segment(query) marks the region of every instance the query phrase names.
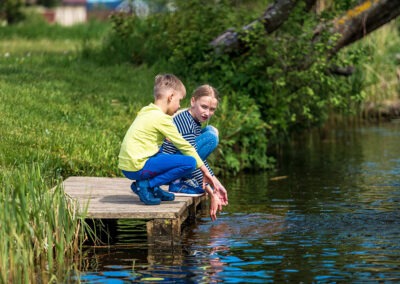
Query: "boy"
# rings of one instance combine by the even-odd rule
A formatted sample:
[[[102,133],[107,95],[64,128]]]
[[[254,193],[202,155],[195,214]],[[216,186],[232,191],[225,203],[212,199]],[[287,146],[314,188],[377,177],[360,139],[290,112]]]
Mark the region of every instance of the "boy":
[[[163,191],[159,185],[167,184],[181,177],[189,175],[192,171],[199,167],[203,174],[203,185],[208,183],[214,186],[213,178],[194,148],[181,136],[173,122],[172,115],[180,108],[180,101],[186,96],[186,90],[182,82],[175,76],[171,74],[165,74],[155,76],[154,93],[154,102],[142,108],[127,132],[122,143],[119,155],[119,167],[127,178],[137,181],[132,183],[131,188],[139,197],[142,202],[147,205],[158,205],[162,201],[170,201],[174,200],[175,195],[171,193]],[[221,207],[219,197],[213,194],[213,190],[203,187],[210,196],[210,216],[215,221],[217,210]],[[160,148],[165,138],[172,142],[179,150],[183,155],[172,155],[159,152]]]

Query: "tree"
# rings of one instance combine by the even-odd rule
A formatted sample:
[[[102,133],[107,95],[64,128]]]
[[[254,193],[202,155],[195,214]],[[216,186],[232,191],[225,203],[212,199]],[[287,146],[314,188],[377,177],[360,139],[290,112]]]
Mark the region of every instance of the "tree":
[[[332,52],[337,52],[342,48],[362,38],[368,34],[394,19],[400,15],[400,0],[368,0],[350,10],[344,15],[334,21],[334,25],[330,32],[341,34]]]
[[[338,38],[331,51],[332,54],[336,53],[342,48],[365,36],[378,28],[394,19],[400,15],[400,0],[367,0],[349,10],[343,15],[335,19],[328,24],[321,25],[315,28],[315,34],[314,41],[318,41],[320,33],[327,30],[332,34],[339,34]],[[241,34],[252,30],[256,24],[261,22],[267,35],[277,30],[288,18],[300,0],[277,0],[267,8],[263,15],[251,23],[241,28],[239,32],[233,30],[229,30],[216,37],[210,44],[219,51],[242,53],[246,50],[246,43],[241,40]],[[306,0],[306,8],[309,9],[316,3],[316,0]]]
[[[111,52],[117,51],[134,64],[165,64],[169,70],[184,79],[189,85],[201,82],[207,82],[217,87],[223,94],[216,123],[222,137],[220,151],[216,158],[221,168],[237,172],[243,169],[267,168],[270,164],[266,151],[267,147],[283,142],[290,134],[323,124],[332,113],[355,114],[364,98],[362,76],[332,76],[332,66],[354,66],[366,57],[364,50],[352,50],[348,56],[336,53],[342,48],[399,15],[399,0],[379,0],[365,1],[357,6],[358,0],[329,1],[333,4],[329,9],[320,10],[316,8],[322,0],[277,0],[265,9],[261,6],[262,15],[251,23],[254,13],[259,13],[262,0],[237,1],[233,0],[175,0],[177,7],[174,13],[151,15],[145,19],[117,15],[113,17],[114,33],[105,50],[109,59]],[[241,28],[220,33],[228,27],[249,23]]]

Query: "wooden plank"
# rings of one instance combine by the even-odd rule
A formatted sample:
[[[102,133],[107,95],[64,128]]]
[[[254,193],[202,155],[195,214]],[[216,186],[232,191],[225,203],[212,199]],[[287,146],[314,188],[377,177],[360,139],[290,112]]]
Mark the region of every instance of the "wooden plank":
[[[82,213],[87,210],[86,214],[88,218],[108,219],[116,219],[123,218],[130,219],[182,219],[186,214],[188,207],[195,206],[207,198],[205,196],[199,197],[178,197],[173,201],[163,202],[159,205],[152,206],[144,205],[134,193],[130,190],[131,180],[124,178],[86,177],[69,177],[63,183],[65,193],[73,200],[77,202],[79,212]],[[185,220],[180,220],[181,223]]]

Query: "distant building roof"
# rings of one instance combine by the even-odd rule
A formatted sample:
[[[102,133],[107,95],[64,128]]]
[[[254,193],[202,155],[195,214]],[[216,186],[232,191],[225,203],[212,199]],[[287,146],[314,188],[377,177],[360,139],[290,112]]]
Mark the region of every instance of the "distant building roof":
[[[123,0],[86,0],[86,5],[89,10],[103,9],[114,10],[115,10],[118,5],[120,5]],[[135,1],[137,0],[133,0]]]

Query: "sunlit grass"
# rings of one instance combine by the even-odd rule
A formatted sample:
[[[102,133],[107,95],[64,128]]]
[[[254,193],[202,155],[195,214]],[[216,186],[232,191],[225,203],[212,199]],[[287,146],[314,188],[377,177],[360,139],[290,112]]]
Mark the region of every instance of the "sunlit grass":
[[[118,174],[116,161],[122,136],[129,125],[140,106],[152,100],[152,80],[155,74],[151,69],[145,67],[133,69],[130,65],[99,66],[94,63],[84,61],[77,52],[64,53],[64,49],[54,49],[52,45],[43,47],[44,54],[31,52],[30,45],[25,43],[19,50],[27,56],[10,55],[6,57],[0,57],[1,86],[0,93],[2,100],[0,119],[1,124],[0,133],[3,138],[0,142],[0,146],[8,151],[0,157],[0,163],[8,165],[30,162],[45,161],[50,165],[43,173],[53,177],[85,174],[86,175],[103,175],[112,176]]]
[[[64,40],[60,39],[59,40],[41,39],[36,40],[21,38],[17,38],[15,39],[5,39],[0,41],[0,56],[4,57],[15,56],[30,56],[34,54],[53,53],[57,53],[61,54],[69,52],[73,52],[77,51],[81,44],[82,44],[80,40],[74,40],[68,39]]]
[[[398,99],[399,91],[399,82],[396,74],[400,62],[396,58],[400,53],[400,37],[398,27],[394,22],[382,28],[365,39],[365,44],[371,51],[371,61],[367,62],[363,64],[367,85],[366,90],[367,96],[367,100],[376,101],[381,101],[387,99],[393,100]]]
[[[2,209],[0,216],[0,283],[36,283],[39,278],[42,283],[62,283],[73,255],[79,251],[86,224],[76,213],[72,204],[65,198],[61,185],[63,179],[72,175],[95,176],[120,176],[117,166],[117,158],[122,137],[140,107],[152,101],[152,85],[155,72],[145,66],[134,68],[129,65],[100,66],[83,58],[81,49],[89,40],[98,45],[102,38],[97,39],[69,36],[70,30],[64,35],[46,38],[46,27],[33,37],[26,36],[25,27],[17,27],[23,32],[15,32],[13,27],[7,27],[8,31],[0,31],[0,160],[0,205]]]

